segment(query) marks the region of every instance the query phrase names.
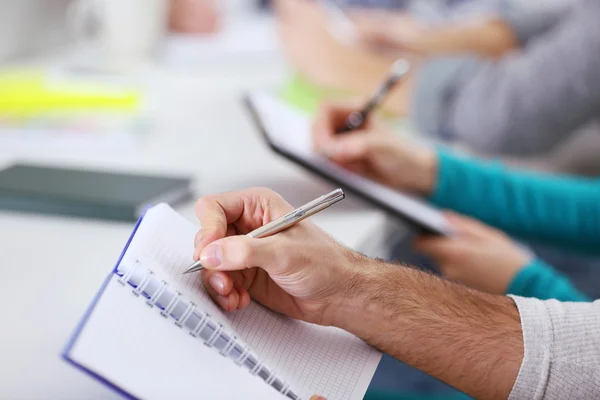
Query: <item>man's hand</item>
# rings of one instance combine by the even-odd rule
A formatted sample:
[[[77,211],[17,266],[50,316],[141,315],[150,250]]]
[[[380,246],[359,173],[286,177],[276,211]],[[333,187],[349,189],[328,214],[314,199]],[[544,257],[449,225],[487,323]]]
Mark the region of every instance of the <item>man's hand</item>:
[[[206,197],[199,200],[196,209],[204,230],[197,235],[195,258],[199,257],[206,268],[201,274],[212,298],[226,310],[244,308],[252,298],[275,311],[310,322],[335,326],[353,333],[377,348],[477,398],[507,398],[518,373],[523,355],[523,345],[518,311],[512,299],[478,292],[412,269],[366,258],[341,246],[309,221],[304,221],[289,229],[267,238],[255,239],[243,235],[293,209],[280,196],[266,189],[252,189],[235,193]]]
[[[335,105],[322,105],[319,111],[312,128],[314,146],[317,151],[328,156],[330,160],[350,170],[396,189],[402,189],[421,194],[431,194],[435,184],[437,167],[437,156],[432,149],[394,136],[379,122],[373,118],[369,119],[361,130],[336,135],[336,128],[340,127],[351,112],[357,110],[357,106]]]
[[[252,189],[244,191],[204,197],[196,204],[196,212],[202,227],[195,240],[195,259],[200,259],[205,269],[201,274],[210,296],[224,309],[228,311],[245,308],[250,303],[250,297],[269,308],[297,319],[325,325],[332,324],[331,319],[339,302],[343,301],[347,288],[351,287],[356,271],[360,269],[363,257],[340,245],[324,232],[309,221],[304,221],[271,237],[256,239],[244,235],[291,211],[292,207],[277,194],[267,189]]]
[[[517,272],[528,264],[531,260],[532,256],[503,233],[472,219],[454,214],[447,214],[447,218],[456,230],[456,235],[451,237],[420,237],[416,243],[416,249],[432,257],[439,267],[442,274],[450,279],[458,281],[472,288],[496,294],[504,294]]]

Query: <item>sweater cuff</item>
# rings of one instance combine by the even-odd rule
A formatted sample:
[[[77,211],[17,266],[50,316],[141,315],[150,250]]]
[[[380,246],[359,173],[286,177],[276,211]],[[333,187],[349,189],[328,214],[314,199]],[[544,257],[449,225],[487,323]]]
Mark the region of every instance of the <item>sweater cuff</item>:
[[[458,155],[452,151],[444,149],[441,145],[436,148],[437,154],[437,167],[435,187],[428,200],[437,206],[445,208],[452,203],[454,196],[460,195],[460,191],[464,184],[465,178],[473,168],[470,168],[472,163],[469,159],[469,155]]]
[[[441,206],[447,202],[446,199],[450,194],[454,185],[453,172],[459,162],[455,156],[448,152],[438,148],[437,153],[437,172],[434,190],[433,191],[429,198],[430,202],[436,205]]]
[[[412,118],[418,130],[424,134],[429,134],[444,139],[452,139],[453,135],[447,122],[452,100],[458,88],[462,86],[463,82],[471,76],[473,70],[477,68],[480,62],[475,57],[461,56],[447,57],[433,59],[423,64],[416,76],[412,104],[413,113]]]
[[[554,6],[544,6],[541,11],[537,8],[524,10],[520,7],[500,7],[498,14],[503,21],[508,24],[522,46],[526,45],[528,41],[541,35],[549,29],[556,25],[560,19],[561,13],[561,8]]]
[[[501,9],[500,16],[504,22],[509,25],[512,31],[517,38],[520,45],[522,46],[526,44],[530,38],[534,37],[539,29],[537,25],[533,25],[532,17],[528,14],[515,13],[512,9],[508,8],[506,9]]]
[[[528,292],[528,288],[539,276],[539,274],[547,268],[545,263],[539,259],[536,258],[531,261],[516,274],[506,290],[506,294],[511,294],[524,296]]]
[[[509,295],[515,302],[520,314],[522,329],[524,349],[524,357],[517,378],[510,394],[509,400],[543,398],[551,360],[550,350],[552,346],[552,322],[548,310],[543,301],[540,300]]]

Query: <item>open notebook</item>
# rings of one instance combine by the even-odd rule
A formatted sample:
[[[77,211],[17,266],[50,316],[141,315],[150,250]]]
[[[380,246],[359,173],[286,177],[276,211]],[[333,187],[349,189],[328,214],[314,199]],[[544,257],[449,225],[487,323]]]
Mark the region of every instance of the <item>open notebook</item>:
[[[311,131],[311,120],[298,110],[291,107],[270,94],[263,92],[252,92],[245,97],[245,102],[255,122],[272,149],[290,160],[340,186],[346,191],[353,192],[369,202],[410,223],[419,229],[429,233],[445,235],[451,234],[451,230],[442,212],[417,198],[408,194],[390,188],[338,166],[313,150]]]
[[[182,270],[189,265],[193,251],[193,241],[197,228],[165,204],[160,204],[148,210],[138,223],[115,268],[107,278],[62,354],[65,359],[128,397],[150,399],[177,398],[262,399],[306,399],[315,394],[325,395],[329,400],[362,399],[382,354],[351,334],[332,327],[323,327],[291,319],[272,312],[254,302],[245,310],[225,314],[208,297],[198,274],[182,275]]]

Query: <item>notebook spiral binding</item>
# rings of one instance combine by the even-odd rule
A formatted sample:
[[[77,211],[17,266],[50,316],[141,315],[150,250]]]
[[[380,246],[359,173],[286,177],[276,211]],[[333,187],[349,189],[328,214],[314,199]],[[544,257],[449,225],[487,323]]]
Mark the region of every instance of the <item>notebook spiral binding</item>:
[[[119,283],[125,287],[130,286],[134,296],[144,299],[149,307],[158,309],[162,318],[174,320],[174,325],[181,329],[186,331],[193,337],[203,341],[206,346],[216,348],[221,355],[228,358],[258,377],[290,399],[295,400],[300,400],[299,396],[294,393],[287,384],[278,377],[273,371],[263,364],[259,358],[251,352],[250,348],[244,344],[234,335],[226,331],[222,324],[214,321],[209,314],[199,310],[194,303],[184,298],[181,294],[170,288],[168,284],[154,276],[153,271],[143,265],[139,260],[129,261],[123,260],[119,265],[115,273],[119,278]]]

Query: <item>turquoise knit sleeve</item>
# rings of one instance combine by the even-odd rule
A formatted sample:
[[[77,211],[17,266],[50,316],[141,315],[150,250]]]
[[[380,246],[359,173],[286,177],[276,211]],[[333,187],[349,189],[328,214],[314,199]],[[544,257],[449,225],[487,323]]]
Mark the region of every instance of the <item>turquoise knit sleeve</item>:
[[[588,297],[576,289],[572,284],[568,278],[540,259],[534,259],[532,262],[518,272],[507,289],[507,293],[524,297],[531,297],[544,300],[549,299],[556,299],[560,301],[591,301]]]
[[[459,213],[471,216],[523,239],[544,241],[554,245],[596,254],[600,254],[600,180],[561,176],[554,176],[538,173],[519,171],[510,168],[498,162],[490,162],[459,157],[441,150],[438,157],[439,162],[437,184],[430,201],[440,207],[454,210]]]

